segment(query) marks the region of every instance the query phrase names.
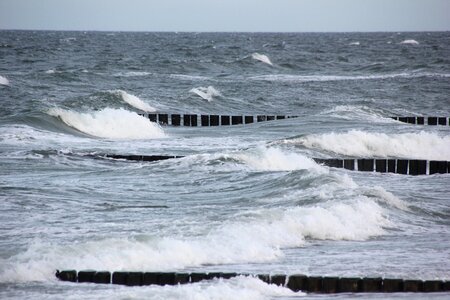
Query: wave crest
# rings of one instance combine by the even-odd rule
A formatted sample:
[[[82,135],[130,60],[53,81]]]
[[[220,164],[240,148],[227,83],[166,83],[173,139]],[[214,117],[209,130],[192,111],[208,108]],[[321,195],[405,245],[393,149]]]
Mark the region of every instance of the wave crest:
[[[155,108],[144,102],[141,99],[134,95],[128,93],[122,90],[117,90],[112,92],[119,96],[120,96],[123,101],[136,108],[146,112],[155,112],[156,110]]]
[[[256,52],[252,54],[252,58],[259,61],[269,65],[273,66],[272,62],[270,61],[269,57],[263,54],[257,53]]]
[[[209,102],[213,101],[214,97],[218,97],[222,96],[220,92],[212,86],[207,86],[209,87],[199,87],[191,89],[190,92],[195,94],[199,96],[203,99],[208,101]]]
[[[137,114],[123,109],[116,109],[106,108],[102,110],[87,113],[83,113],[57,108],[49,110],[48,114],[59,118],[67,125],[77,130],[95,137],[119,139],[143,139],[164,138],[165,134],[160,126]]]
[[[0,85],[9,85],[10,83],[8,79],[7,78],[0,75]]]
[[[284,255],[280,249],[304,246],[307,238],[322,240],[365,240],[371,237],[385,234],[384,227],[392,225],[385,215],[384,209],[374,201],[366,199],[354,199],[345,203],[329,203],[308,207],[292,207],[287,209],[275,208],[252,211],[252,218],[235,216],[238,220],[230,221],[217,228],[211,230],[207,235],[195,237],[164,237],[156,238],[149,236],[136,239],[132,237],[108,238],[72,245],[54,245],[37,243],[30,246],[27,251],[12,257],[5,261],[0,271],[0,282],[16,281],[48,280],[53,277],[54,270],[60,268],[116,270],[169,270],[213,264],[226,264],[275,261]]]
[[[323,150],[348,156],[367,157],[401,157],[415,159],[442,160],[450,160],[450,136],[441,137],[435,133],[424,132],[416,133],[387,134],[383,133],[374,133],[356,130],[352,130],[346,133],[332,133],[313,135],[309,135],[288,141],[287,142],[301,145],[309,148],[313,148]]]
[[[419,43],[419,42],[413,39],[408,39],[403,41],[399,44],[403,44],[418,45]]]
[[[244,163],[251,168],[258,171],[289,171],[307,169],[323,172],[325,169],[319,165],[313,160],[307,157],[297,153],[284,151],[278,148],[270,148],[260,147],[254,152],[248,152],[240,154],[236,154],[235,157],[240,161]]]

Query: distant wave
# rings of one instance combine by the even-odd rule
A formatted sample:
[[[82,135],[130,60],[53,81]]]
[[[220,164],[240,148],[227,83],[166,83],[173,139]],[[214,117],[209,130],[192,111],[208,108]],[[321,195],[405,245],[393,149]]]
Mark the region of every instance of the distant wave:
[[[255,53],[253,53],[252,56],[253,59],[257,60],[269,65],[273,66],[272,62],[270,61],[269,57],[263,54]]]
[[[371,75],[359,75],[355,76],[335,75],[292,75],[284,74],[268,75],[252,76],[247,79],[254,80],[282,82],[317,82],[340,81],[367,80],[380,80],[398,78],[410,78],[433,77],[450,77],[450,74],[440,73],[427,73],[399,73],[393,74]]]
[[[332,133],[313,135],[309,135],[291,140],[285,142],[301,145],[308,148],[319,149],[347,156],[366,157],[396,157],[417,159],[438,160],[450,160],[450,136],[442,137],[435,133],[424,132],[416,133],[406,133],[394,134],[374,133],[356,130],[352,130],[346,133]]]
[[[53,74],[57,72],[53,69],[50,69],[44,72],[46,74]]]
[[[360,42],[358,41],[354,42],[350,42],[349,45],[353,45],[358,46],[360,45]]]
[[[8,79],[7,78],[0,75],[0,85],[9,85],[10,83]]]
[[[208,101],[209,102],[213,101],[214,97],[218,97],[222,96],[221,93],[212,86],[207,86],[209,87],[199,87],[191,89],[190,92],[195,94]]]
[[[132,71],[128,72],[121,72],[114,74],[114,76],[119,77],[135,77],[148,76],[152,74],[153,73],[142,71]]]
[[[139,98],[122,90],[115,90],[117,91],[113,91],[113,92],[121,97],[123,101],[136,108],[146,112],[155,112],[156,110],[155,108],[144,102]]]
[[[210,80],[210,78],[203,76],[192,75],[178,74],[170,74],[169,76],[172,78],[174,78],[182,80],[187,80],[191,81],[198,80],[204,81],[205,80]]]
[[[166,136],[160,126],[137,114],[123,109],[116,109],[106,108],[102,110],[84,113],[57,108],[53,108],[47,114],[60,118],[63,122],[69,126],[89,135],[102,138],[123,139],[145,139],[162,138]]]
[[[403,41],[399,44],[405,44],[418,45],[419,43],[419,42],[413,39],[408,39]]]

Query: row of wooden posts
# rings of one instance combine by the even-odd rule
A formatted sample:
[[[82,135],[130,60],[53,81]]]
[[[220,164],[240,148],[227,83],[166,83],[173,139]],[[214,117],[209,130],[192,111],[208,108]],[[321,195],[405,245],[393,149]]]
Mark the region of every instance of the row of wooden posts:
[[[210,273],[187,273],[165,272],[117,272],[85,270],[87,271],[65,270],[56,272],[56,276],[59,280],[72,282],[106,284],[114,284],[132,286],[163,285],[171,285],[186,284],[215,279],[228,279],[239,276],[251,276],[259,279],[269,284],[273,284],[291,289],[296,292],[301,291],[313,293],[370,293],[383,292],[387,293],[402,292],[421,292],[425,293],[434,292],[442,292],[450,290],[450,281],[430,280],[425,281],[419,280],[364,277],[366,278],[350,277],[331,277],[309,276],[296,274],[292,275],[276,274],[277,275],[261,274],[255,275],[245,274],[216,272]]]
[[[249,124],[259,122],[278,120],[293,118],[297,118],[299,116],[289,115],[230,115],[208,114],[185,114],[153,113],[147,114],[140,114],[150,120],[150,121],[155,122],[161,125],[184,126],[195,127],[200,126],[204,127],[215,126],[223,126],[234,125]],[[390,118],[404,123],[422,125],[444,125],[442,126],[450,125],[450,117],[422,117],[418,116],[400,117],[395,116]]]

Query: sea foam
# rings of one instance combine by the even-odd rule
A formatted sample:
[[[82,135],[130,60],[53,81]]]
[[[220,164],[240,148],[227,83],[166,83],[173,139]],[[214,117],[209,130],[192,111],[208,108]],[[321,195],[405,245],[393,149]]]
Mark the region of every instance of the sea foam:
[[[209,102],[213,101],[214,97],[218,97],[222,96],[220,92],[212,86],[207,86],[209,87],[199,87],[191,89],[190,92],[195,94],[199,96],[203,99],[208,101]]]
[[[257,53],[253,53],[252,56],[252,58],[259,61],[269,65],[273,66],[272,62],[270,61],[269,57],[263,54]]]
[[[123,109],[116,109],[106,108],[102,110],[84,113],[57,108],[49,110],[48,114],[59,118],[69,126],[74,128],[82,132],[96,137],[118,139],[143,139],[164,138],[165,134],[160,126],[137,114]]]
[[[415,159],[442,160],[450,160],[450,136],[441,137],[436,133],[427,132],[390,134],[368,132],[356,130],[352,130],[345,133],[333,133],[310,135],[287,141],[285,142],[297,144],[310,148],[319,149],[347,156],[368,157],[399,157]]]
[[[146,103],[136,96],[128,93],[122,90],[115,90],[117,91],[113,91],[113,92],[121,97],[123,101],[136,108],[146,112],[155,112],[156,110],[155,108]]]
[[[307,246],[307,239],[324,240],[362,240],[385,234],[385,227],[393,226],[385,214],[385,210],[373,200],[363,196],[354,195],[351,199],[342,202],[330,201],[308,207],[269,208],[251,211],[251,219],[240,213],[218,227],[210,229],[207,234],[200,236],[165,236],[155,237],[152,230],[146,238],[142,235],[137,239],[132,236],[96,238],[90,241],[67,245],[37,241],[28,246],[27,250],[3,261],[0,268],[0,282],[46,281],[54,279],[54,269],[79,269],[161,271],[215,264],[258,263],[274,261],[284,256],[281,249]]]
[[[7,78],[0,75],[0,85],[9,85],[10,83],[8,79]]]

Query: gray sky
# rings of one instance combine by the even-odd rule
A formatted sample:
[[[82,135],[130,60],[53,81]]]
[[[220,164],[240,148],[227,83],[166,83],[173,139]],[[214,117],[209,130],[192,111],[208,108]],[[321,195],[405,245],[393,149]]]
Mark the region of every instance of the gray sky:
[[[450,31],[450,0],[0,0],[0,29],[39,29],[62,30],[180,31],[292,31],[296,32],[327,31]]]

